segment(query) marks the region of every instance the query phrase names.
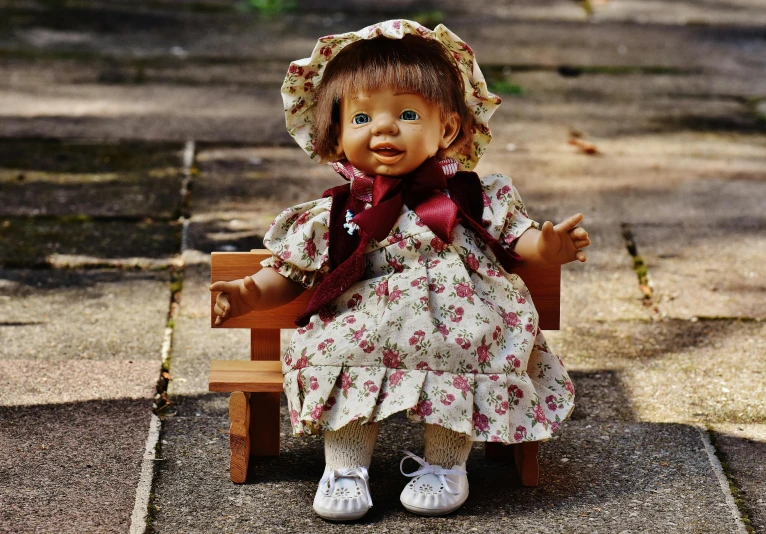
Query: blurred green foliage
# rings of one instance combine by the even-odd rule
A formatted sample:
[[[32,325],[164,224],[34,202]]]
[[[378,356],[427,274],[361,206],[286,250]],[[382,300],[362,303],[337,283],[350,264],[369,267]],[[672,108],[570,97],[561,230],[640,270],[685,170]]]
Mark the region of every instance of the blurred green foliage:
[[[496,94],[500,94],[521,95],[524,93],[523,89],[520,85],[511,83],[506,80],[499,80],[488,84],[488,89],[492,92]]]
[[[241,5],[241,9],[248,11],[254,11],[265,16],[270,17],[276,16],[295,10],[297,6],[297,0],[244,0]]]

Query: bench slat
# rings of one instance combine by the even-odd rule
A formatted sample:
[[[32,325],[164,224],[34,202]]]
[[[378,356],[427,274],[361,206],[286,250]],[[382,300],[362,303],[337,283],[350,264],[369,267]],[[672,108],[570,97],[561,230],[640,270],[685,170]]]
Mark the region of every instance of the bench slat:
[[[516,270],[529,289],[540,317],[540,328],[544,330],[559,330],[560,310],[560,286],[561,266],[555,266],[548,268],[532,268],[522,266]],[[294,321],[307,307],[312,291],[306,291],[294,301],[284,306],[271,310],[253,312],[225,321],[223,325],[215,328],[249,328],[268,329],[295,328]],[[211,259],[211,281],[230,281],[252,275],[261,269],[260,262],[271,255],[269,251],[264,249],[258,249],[250,252],[233,252],[229,253],[213,252]],[[211,327],[215,319],[213,308],[217,293],[211,293]]]
[[[212,360],[210,370],[209,391],[222,392],[232,392],[236,391],[251,392],[281,392],[283,387],[283,378],[280,361],[217,360]]]

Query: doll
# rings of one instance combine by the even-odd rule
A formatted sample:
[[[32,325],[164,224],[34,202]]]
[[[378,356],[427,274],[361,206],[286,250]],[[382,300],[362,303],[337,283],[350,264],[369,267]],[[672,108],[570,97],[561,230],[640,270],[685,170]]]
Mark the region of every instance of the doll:
[[[327,520],[352,520],[363,516],[372,505],[368,469],[381,420],[404,410],[410,419],[425,423],[425,458],[404,451],[421,468],[403,475],[410,477],[399,499],[408,510],[421,515],[442,515],[458,509],[468,497],[466,463],[473,441],[519,442],[547,439],[571,413],[575,392],[561,360],[551,353],[539,329],[536,310],[520,277],[508,273],[517,262],[545,265],[587,260],[584,248],[590,244],[579,213],[556,225],[531,222],[510,178],[498,174],[482,178],[471,172],[491,138],[487,122],[501,100],[489,92],[470,48],[442,24],[432,31],[411,21],[395,20],[374,25],[357,32],[320,38],[311,57],[291,63],[282,89],[289,132],[315,161],[329,164],[350,183],[327,191],[324,197],[289,208],[276,217],[263,240],[273,255],[254,276],[210,286],[220,293],[215,304],[216,324],[255,308],[266,309],[287,303],[308,287],[316,290],[283,357],[284,386],[294,434],[324,433],[326,466],[314,499],[313,510]]]

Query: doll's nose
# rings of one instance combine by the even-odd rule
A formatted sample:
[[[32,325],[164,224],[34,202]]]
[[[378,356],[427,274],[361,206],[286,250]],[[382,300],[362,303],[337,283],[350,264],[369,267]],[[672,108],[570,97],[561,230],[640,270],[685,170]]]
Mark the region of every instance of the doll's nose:
[[[374,135],[396,135],[398,132],[398,128],[393,116],[388,114],[380,114],[375,117],[371,130]]]

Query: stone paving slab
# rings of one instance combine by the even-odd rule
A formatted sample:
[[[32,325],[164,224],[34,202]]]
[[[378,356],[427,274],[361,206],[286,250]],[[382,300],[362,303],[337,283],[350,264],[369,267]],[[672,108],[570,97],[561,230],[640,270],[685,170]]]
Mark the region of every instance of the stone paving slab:
[[[197,159],[200,173],[194,180],[193,213],[189,227],[188,248],[206,252],[239,250],[243,251],[263,247],[262,238],[275,216],[287,207],[321,197],[326,189],[344,183],[343,179],[327,167],[312,162],[298,146],[291,148],[235,148],[231,147],[201,148]]]
[[[153,397],[156,392],[156,384],[161,366],[158,358],[154,360],[100,361],[84,360],[48,361],[9,359],[0,359],[0,373],[4,378],[4,384],[0,392],[0,406],[27,406],[82,402],[94,400],[135,399],[148,399]]]
[[[151,58],[121,57],[65,57],[41,55],[37,56],[20,53],[6,52],[0,54],[0,68],[9,75],[0,81],[0,88],[5,91],[51,84],[81,85],[100,84],[105,87],[127,85],[155,86],[172,84],[184,87],[212,86],[221,88],[269,86],[279,88],[284,79],[289,61],[264,58],[247,58],[218,60],[201,57],[178,57],[171,54]]]
[[[699,137],[707,136],[709,145],[718,138],[726,142],[728,137],[738,133],[756,135],[764,133],[762,123],[746,106],[730,99],[719,99],[703,102],[690,98],[675,98],[637,103],[628,99],[615,99],[607,104],[584,100],[567,102],[553,97],[536,102],[532,98],[518,97],[506,99],[491,120],[493,135],[510,137],[510,141],[518,145],[528,139],[563,142],[558,151],[577,154],[575,147],[567,146],[571,131],[585,132],[586,140],[592,140],[601,153],[609,154],[612,147],[607,144],[610,139],[622,141],[611,153],[616,154],[625,146],[635,142],[634,150],[627,149],[629,154],[639,147],[645,148],[647,143],[658,144],[667,139],[673,140],[683,137],[699,141]],[[545,134],[555,127],[561,132],[557,137],[546,139]]]
[[[28,90],[24,88],[0,95],[1,136],[14,138],[52,138],[56,139],[79,138],[113,141],[137,140],[155,142],[184,139],[258,143],[262,144],[285,143],[291,139],[285,130],[281,99],[278,91],[248,88],[242,90],[217,88],[213,91],[173,86],[113,86],[93,85],[55,86],[38,87],[37,96],[31,97]]]
[[[0,487],[0,531],[18,533],[48,532],[67,533],[124,533],[129,527],[151,413],[151,400],[108,400],[49,405],[0,407],[0,470],[3,482]]]
[[[187,235],[187,241],[190,249],[206,253],[221,251],[227,252],[240,251],[263,248],[263,237],[274,216],[284,208],[265,204],[259,207],[264,211],[248,212],[221,212],[213,214],[193,215],[189,220]]]
[[[13,360],[60,361],[64,360],[125,362],[130,360],[159,362],[169,303],[169,272],[130,272],[106,270],[72,271],[40,270],[0,270],[0,359]]]
[[[565,102],[600,102],[629,101],[638,106],[646,107],[656,100],[667,101],[691,100],[703,105],[729,100],[740,101],[748,97],[758,98],[766,93],[766,82],[761,77],[748,75],[727,77],[717,75],[713,72],[654,72],[634,66],[614,67],[569,67],[566,75],[562,75],[558,68],[538,69],[523,66],[498,69],[489,65],[482,70],[494,82],[504,80],[517,86],[524,100],[540,101],[554,99]],[[510,101],[523,100],[513,95]],[[480,56],[480,63],[485,64]],[[509,103],[508,94],[505,101]],[[497,86],[498,91],[503,86]]]
[[[718,455],[722,457],[727,469],[735,480],[738,490],[738,497],[746,502],[750,524],[757,532],[764,532],[766,528],[766,468],[763,461],[766,456],[766,424],[714,424],[712,428]]]
[[[66,267],[89,266],[114,266],[154,268],[167,267],[172,264],[180,243],[180,225],[175,222],[154,221],[150,219],[134,221],[109,218],[103,219],[86,216],[67,217],[0,217],[0,264],[9,267],[34,267],[49,266]]]
[[[182,176],[180,146],[157,146],[142,144],[93,144],[3,140],[0,144],[0,216],[70,216],[85,215],[96,217],[170,218],[177,215]]]
[[[766,399],[762,394],[766,365],[766,324],[757,322],[664,320],[653,322],[636,322],[587,323],[549,335],[553,346],[572,371],[603,374],[603,388],[609,388],[610,373],[616,374],[619,385],[630,405],[629,413],[639,421],[709,424],[737,423],[742,424],[757,423],[766,419]],[[609,395],[603,401],[609,403]]]
[[[200,173],[194,183],[194,212],[201,214],[226,211],[249,211],[257,209],[262,205],[282,206],[280,209],[320,197],[326,189],[345,183],[344,179],[327,166],[314,163],[299,146],[266,148],[246,147],[216,147],[206,148],[202,145],[196,160]]]
[[[405,513],[397,499],[406,479],[397,471],[402,447],[418,452],[422,449],[422,428],[397,415],[384,422],[370,471],[375,506],[363,520],[347,524],[334,524],[317,519],[309,507],[324,465],[321,439],[283,437],[281,457],[252,462],[249,483],[237,486],[228,480],[228,437],[224,395],[184,399],[176,417],[165,418],[162,455],[156,490],[158,508],[153,525],[157,532],[217,531],[242,532],[475,532],[479,516],[485,531],[566,532],[738,532],[695,428],[684,425],[569,422],[556,439],[542,445],[540,486],[522,489],[511,467],[482,459],[478,444],[467,464],[472,483],[470,500],[459,511],[444,518],[424,519]]]

